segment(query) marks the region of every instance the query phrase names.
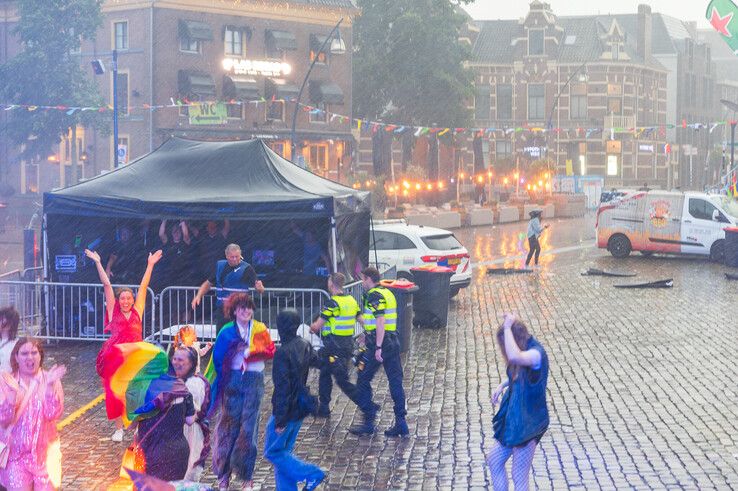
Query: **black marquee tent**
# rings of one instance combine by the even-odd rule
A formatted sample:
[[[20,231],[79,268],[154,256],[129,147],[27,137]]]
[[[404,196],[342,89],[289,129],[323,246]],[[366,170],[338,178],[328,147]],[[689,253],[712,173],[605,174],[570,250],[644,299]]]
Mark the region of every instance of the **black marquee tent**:
[[[125,222],[168,219],[199,221],[228,219],[238,224],[236,241],[258,240],[257,248],[273,247],[266,242],[281,243],[282,250],[296,247],[293,240],[288,239],[290,227],[311,228],[331,258],[332,267],[351,273],[357,269],[357,262],[366,265],[368,258],[371,200],[369,192],[358,191],[313,174],[280,157],[260,140],[224,142],[208,142],[171,138],[153,152],[123,167],[72,186],[44,194],[44,206],[47,262],[53,276],[54,271],[74,272],[70,264],[83,259],[84,247],[102,247],[115,236],[117,226]]]

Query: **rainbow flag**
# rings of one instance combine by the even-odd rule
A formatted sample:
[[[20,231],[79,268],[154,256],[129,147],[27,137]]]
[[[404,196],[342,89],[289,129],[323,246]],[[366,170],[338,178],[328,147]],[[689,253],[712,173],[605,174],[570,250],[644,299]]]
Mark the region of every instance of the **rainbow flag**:
[[[169,366],[169,362],[166,354],[162,349],[152,344],[144,342],[118,344],[114,346],[107,362],[111,367],[112,375],[105,386],[107,403],[119,408],[126,426],[136,420],[152,416],[157,409],[148,404],[157,396],[154,392],[164,388],[159,382],[162,376],[166,374]]]

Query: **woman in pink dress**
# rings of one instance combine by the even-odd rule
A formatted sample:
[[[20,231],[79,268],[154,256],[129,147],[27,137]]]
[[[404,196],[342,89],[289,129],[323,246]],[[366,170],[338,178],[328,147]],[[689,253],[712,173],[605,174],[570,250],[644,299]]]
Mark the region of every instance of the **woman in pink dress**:
[[[123,426],[121,418],[124,409],[121,403],[114,397],[107,397],[111,392],[110,386],[111,368],[107,361],[111,349],[118,344],[142,341],[142,324],[141,320],[145,308],[147,291],[154,265],[162,258],[162,250],[149,254],[147,267],[142,279],[135,298],[132,289],[125,287],[119,288],[115,293],[103,266],[98,252],[85,250],[85,254],[95,263],[99,276],[104,288],[106,312],[104,331],[112,333],[110,337],[103,345],[97,357],[96,364],[97,371],[103,382],[106,395],[106,407],[108,419],[116,421],[116,430],[111,439],[117,443],[123,440]]]
[[[42,341],[24,336],[15,344],[11,356],[12,372],[0,374],[0,424],[3,443],[7,446],[7,455],[0,459],[0,484],[9,490],[27,490],[42,491],[58,489],[61,479],[61,451],[55,424],[63,412],[63,393],[61,379],[67,371],[64,366],[55,365],[47,371],[42,369],[44,354]]]

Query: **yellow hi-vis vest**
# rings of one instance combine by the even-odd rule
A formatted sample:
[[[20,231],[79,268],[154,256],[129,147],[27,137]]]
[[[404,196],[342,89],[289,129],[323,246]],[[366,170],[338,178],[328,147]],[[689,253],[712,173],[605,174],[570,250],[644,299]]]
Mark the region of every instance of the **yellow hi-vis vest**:
[[[394,294],[386,288],[378,286],[368,290],[366,299],[373,292],[377,292],[381,294],[384,299],[385,306],[384,311],[384,317],[385,321],[384,326],[385,331],[396,331],[397,313],[397,303]],[[376,319],[365,298],[364,305],[364,309],[363,314],[365,330],[368,331],[372,331],[376,330]]]
[[[321,331],[322,336],[334,335],[339,336],[354,336],[356,318],[360,311],[358,304],[352,296],[347,294],[335,295],[331,297],[338,305],[337,309],[332,309],[326,308],[323,312],[328,318]]]

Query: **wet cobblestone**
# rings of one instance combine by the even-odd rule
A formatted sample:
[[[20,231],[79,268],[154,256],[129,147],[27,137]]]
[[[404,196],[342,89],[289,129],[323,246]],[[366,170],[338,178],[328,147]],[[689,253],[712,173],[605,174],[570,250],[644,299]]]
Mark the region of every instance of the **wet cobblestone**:
[[[552,424],[535,455],[531,482],[536,489],[738,489],[738,376],[734,359],[738,347],[733,310],[738,293],[738,283],[724,280],[723,267],[700,260],[634,256],[621,262],[590,246],[557,255],[544,256],[542,270],[528,275],[487,276],[482,267],[475,271],[473,285],[453,300],[447,329],[413,331],[411,351],[404,359],[410,438],[397,440],[385,438],[380,430],[373,438],[356,438],[345,430],[360,419],[355,407],[336,389],[332,416],[326,420],[306,420],[297,443],[296,454],[330,471],[325,489],[482,489],[491,486],[483,455],[490,448],[493,411],[489,398],[505,370],[493,334],[503,312],[515,311],[547,349],[551,365],[548,389]],[[126,443],[110,443],[113,425],[106,421],[102,403],[62,430],[65,489],[102,489],[115,480]],[[71,370],[65,381],[66,415],[101,393],[93,362],[98,346],[79,344],[49,345],[47,355],[69,363]],[[392,424],[392,404],[383,372],[375,378],[377,401],[383,405],[378,424],[381,431]],[[674,278],[674,288],[661,290],[617,290],[612,284]],[[580,276],[589,267],[634,271],[639,277],[622,279]],[[274,489],[271,465],[261,457],[257,462],[255,480],[264,489]],[[270,410],[271,384],[268,380],[262,410],[262,431]],[[515,237],[518,228],[501,228],[499,232]],[[478,260],[493,257],[494,252],[474,255]],[[317,374],[311,375],[311,386],[317,391]],[[213,484],[215,477],[208,473],[202,479]]]

